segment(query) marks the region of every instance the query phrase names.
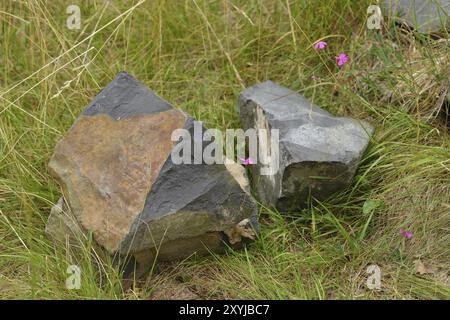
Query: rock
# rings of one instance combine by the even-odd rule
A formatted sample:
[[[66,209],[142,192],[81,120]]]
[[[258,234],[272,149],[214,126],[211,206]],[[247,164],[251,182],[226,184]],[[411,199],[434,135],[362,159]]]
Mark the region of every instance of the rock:
[[[368,145],[373,129],[369,124],[348,118],[336,117],[316,106],[297,93],[269,81],[248,88],[241,93],[238,105],[241,122],[244,129],[255,128],[277,129],[279,136],[279,153],[276,157],[272,154],[270,166],[279,170],[274,170],[268,174],[263,172],[264,166],[260,158],[263,153],[260,146],[257,164],[251,166],[253,184],[260,201],[267,206],[272,206],[281,211],[291,211],[305,207],[310,195],[316,199],[323,200],[335,193],[347,187],[351,182],[364,151]]]
[[[450,0],[385,0],[384,4],[384,8],[388,16],[393,17],[407,23],[411,27],[417,30],[421,33],[428,34],[437,32],[445,29],[449,27],[450,23],[449,17],[450,13]]]
[[[64,243],[68,242],[73,243],[78,243],[80,244],[85,243],[88,238],[86,234],[79,224],[75,217],[71,214],[70,210],[65,202],[63,197],[60,197],[57,203],[52,207],[45,230],[46,235],[50,238],[55,242],[59,242]]]
[[[77,119],[66,135],[57,145],[49,164],[50,173],[58,180],[73,215],[84,230],[91,232],[96,242],[110,253],[134,257],[139,262],[150,266],[154,258],[165,260],[184,258],[195,253],[218,252],[228,245],[239,245],[246,241],[235,242],[235,236],[229,241],[227,235],[244,221],[246,230],[241,235],[251,238],[258,228],[256,218],[257,206],[249,194],[248,183],[243,166],[207,165],[202,161],[198,164],[174,164],[171,159],[171,151],[178,144],[170,139],[174,129],[185,128],[192,131],[194,120],[182,111],[174,108],[127,73],[119,73],[115,79],[97,95]],[[51,229],[54,220],[49,219],[47,228]]]

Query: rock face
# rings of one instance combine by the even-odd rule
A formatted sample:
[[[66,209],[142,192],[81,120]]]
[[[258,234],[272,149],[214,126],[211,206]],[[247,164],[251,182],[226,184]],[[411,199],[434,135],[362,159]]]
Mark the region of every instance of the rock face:
[[[111,253],[127,256],[132,255],[140,262],[151,264],[157,254],[158,259],[176,259],[186,257],[196,252],[219,251],[227,245],[239,244],[244,237],[253,238],[253,230],[257,231],[256,204],[249,194],[249,188],[243,167],[237,164],[233,165],[182,164],[174,165],[171,159],[171,150],[178,143],[171,140],[171,134],[176,129],[192,129],[194,120],[153,93],[127,73],[120,73],[105,89],[100,92],[74,123],[67,134],[57,145],[49,164],[50,173],[59,181],[70,210],[83,230],[91,232],[97,243]],[[58,219],[50,218],[46,229],[52,230],[52,225]],[[242,230],[235,236],[235,229]]]
[[[79,243],[87,243],[88,236],[85,232],[80,226],[78,222],[75,217],[71,214],[70,210],[65,202],[63,197],[61,197],[56,204],[52,207],[45,230],[46,235],[55,242],[60,241],[66,243],[66,241],[74,244]]]
[[[449,27],[450,23],[449,14],[450,16],[450,0],[385,0],[385,8],[387,15],[397,18],[405,22],[410,26],[422,33],[434,33]]]
[[[272,161],[280,161],[275,167],[279,169],[268,174],[263,172],[264,165],[259,161],[251,167],[253,184],[260,201],[266,205],[275,207],[281,211],[290,211],[302,208],[306,205],[310,196],[320,200],[324,200],[334,193],[347,187],[355,173],[360,159],[369,142],[373,129],[369,124],[348,118],[336,117],[314,105],[296,92],[268,81],[248,88],[241,93],[238,104],[241,121],[244,130],[255,128],[277,129],[279,134],[279,157],[272,157]]]

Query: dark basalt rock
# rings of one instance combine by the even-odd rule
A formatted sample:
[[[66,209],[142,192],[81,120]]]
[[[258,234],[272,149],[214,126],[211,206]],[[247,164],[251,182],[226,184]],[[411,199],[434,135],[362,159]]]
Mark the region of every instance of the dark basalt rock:
[[[268,81],[248,88],[241,93],[238,105],[241,120],[244,130],[251,128],[279,129],[279,142],[278,171],[266,175],[262,174],[263,165],[259,161],[251,167],[253,184],[257,194],[262,202],[266,205],[275,207],[281,211],[291,211],[305,207],[310,196],[322,200],[336,192],[344,189],[350,184],[364,151],[368,145],[373,129],[369,124],[348,118],[336,117],[316,106],[295,92],[272,82]]]
[[[387,15],[405,23],[421,33],[426,34],[435,33],[447,29],[450,25],[450,21],[449,17],[450,13],[450,0],[384,0],[384,6],[385,12]]]
[[[94,238],[99,245],[114,255],[132,256],[143,265],[151,265],[155,257],[166,260],[184,258],[195,253],[220,252],[227,245],[239,246],[246,239],[254,238],[257,227],[257,207],[249,192],[248,180],[242,165],[172,164],[171,150],[178,143],[171,141],[171,134],[175,129],[192,127],[193,119],[183,112],[174,108],[127,73],[120,73],[93,101],[82,113],[62,140],[58,142],[49,164],[50,173],[60,182],[69,210],[84,231],[92,232]],[[58,210],[54,210],[48,221],[47,229],[53,235],[58,235],[56,222],[61,223],[61,219],[54,216]]]

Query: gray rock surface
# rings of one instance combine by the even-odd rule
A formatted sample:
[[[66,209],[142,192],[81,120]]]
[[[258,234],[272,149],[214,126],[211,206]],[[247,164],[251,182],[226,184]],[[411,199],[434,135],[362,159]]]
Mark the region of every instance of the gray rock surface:
[[[410,26],[422,33],[428,34],[444,30],[450,26],[450,0],[385,0],[384,5],[385,13],[390,16],[405,22]]]
[[[178,143],[171,141],[172,131],[182,128],[192,129],[194,119],[183,112],[174,108],[127,73],[120,73],[85,109],[62,140],[58,142],[49,164],[49,171],[60,183],[71,214],[84,231],[91,232],[97,243],[111,254],[134,257],[141,265],[150,266],[156,258],[166,260],[185,258],[195,253],[220,252],[228,245],[238,246],[253,238],[258,229],[256,203],[250,195],[248,181],[243,167],[237,164],[233,165],[182,164],[176,165],[171,161],[171,150]],[[47,227],[48,233],[59,234],[53,230],[64,230],[65,215],[58,215],[56,206],[48,221]]]
[[[336,117],[316,106],[297,93],[269,81],[248,88],[241,93],[238,104],[239,113],[244,130],[251,128],[279,129],[279,170],[271,175],[264,175],[261,170],[263,166],[260,161],[251,167],[253,185],[260,200],[266,205],[275,207],[281,211],[288,211],[304,208],[310,196],[323,200],[335,193],[347,187],[351,182],[364,151],[368,145],[373,129],[369,124],[348,118]]]

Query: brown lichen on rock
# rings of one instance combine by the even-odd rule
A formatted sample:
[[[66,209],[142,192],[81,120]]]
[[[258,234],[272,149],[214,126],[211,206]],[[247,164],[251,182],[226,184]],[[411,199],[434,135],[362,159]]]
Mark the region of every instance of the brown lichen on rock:
[[[65,138],[58,143],[49,165],[50,171],[60,182],[73,210],[77,215],[83,227],[93,233],[96,241],[110,251],[115,251],[124,237],[128,232],[134,219],[143,209],[146,197],[160,170],[170,153],[173,143],[170,138],[172,131],[184,125],[187,117],[181,112],[175,109],[164,112],[132,117],[121,120],[114,120],[110,116],[102,114],[91,117],[81,116],[69,131]]]

